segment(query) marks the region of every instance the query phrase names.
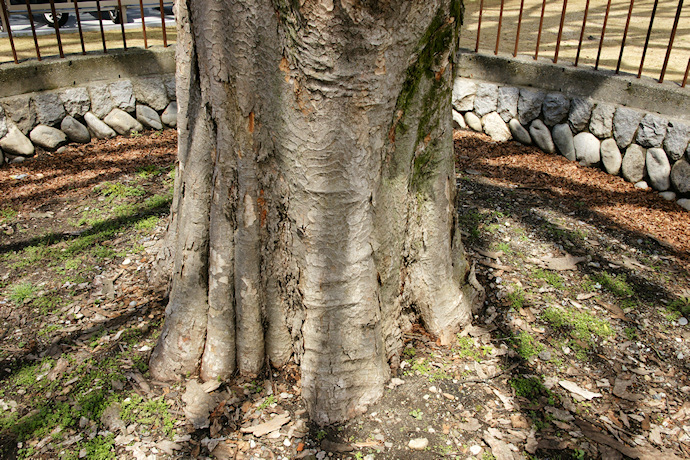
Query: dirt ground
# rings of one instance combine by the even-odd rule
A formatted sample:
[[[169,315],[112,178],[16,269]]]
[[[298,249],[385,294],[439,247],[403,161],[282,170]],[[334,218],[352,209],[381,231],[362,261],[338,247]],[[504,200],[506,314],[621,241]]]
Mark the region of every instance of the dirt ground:
[[[176,140],[174,130],[67,147],[62,153],[39,152],[36,159],[0,168],[0,448],[3,458],[115,459],[194,458],[422,459],[435,458],[481,459],[690,458],[690,328],[690,280],[688,269],[690,214],[652,192],[637,190],[623,180],[513,142],[499,144],[480,134],[456,130],[458,214],[468,255],[486,292],[486,301],[451,347],[442,347],[418,325],[407,333],[402,366],[378,404],[347,424],[320,428],[310,424],[300,397],[298,368],[269,371],[259,379],[209,383],[203,388],[194,380],[169,384],[149,379],[147,361],[159,333],[165,305],[162,293],[149,288],[150,249],[163,234],[170,202]]]

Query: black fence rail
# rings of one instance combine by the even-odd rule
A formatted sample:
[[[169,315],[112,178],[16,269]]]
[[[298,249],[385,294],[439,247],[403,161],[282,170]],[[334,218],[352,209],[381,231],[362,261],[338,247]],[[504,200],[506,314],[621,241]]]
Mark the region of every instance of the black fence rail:
[[[590,65],[596,69],[602,68],[635,74],[639,78],[644,74],[662,82],[670,75],[682,88],[686,86],[690,69],[690,8],[684,8],[684,0],[556,0],[466,0],[465,26],[461,43],[464,48],[514,55],[529,55],[536,59],[547,56],[555,63],[566,61],[575,66]]]
[[[169,0],[51,0],[0,0],[0,23],[6,35],[11,49],[12,59],[15,63],[19,62],[12,25],[10,20],[12,16],[20,15],[28,18],[31,33],[35,50],[35,58],[39,61],[43,58],[39,44],[39,35],[34,18],[39,16],[53,28],[59,56],[64,59],[63,35],[66,31],[61,31],[61,27],[65,25],[70,14],[74,14],[80,43],[81,53],[86,55],[85,34],[83,23],[83,16],[85,12],[94,13],[98,21],[103,53],[107,53],[110,40],[110,47],[119,47],[119,43],[113,46],[111,38],[107,38],[106,29],[103,18],[120,26],[122,48],[127,49],[127,39],[125,27],[128,7],[138,7],[141,14],[141,29],[145,48],[149,47],[145,16],[144,12],[145,8],[156,8],[160,10],[160,22],[152,25],[161,25],[163,46],[168,46],[168,39],[166,29],[166,8],[170,8],[173,3]]]

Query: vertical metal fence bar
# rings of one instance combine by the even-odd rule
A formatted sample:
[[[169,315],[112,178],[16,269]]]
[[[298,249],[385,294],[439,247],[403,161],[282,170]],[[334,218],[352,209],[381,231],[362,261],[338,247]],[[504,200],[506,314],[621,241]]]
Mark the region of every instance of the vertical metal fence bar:
[[[63,58],[65,57],[63,49],[62,44],[59,28],[60,28],[56,10],[54,0],[50,0],[51,14],[52,12],[53,18],[54,28],[55,30],[58,47],[60,57]]]
[[[658,4],[658,0],[655,0],[650,19],[650,21],[646,37],[640,64],[637,76],[637,78],[640,78],[642,73],[644,61],[646,56],[646,54],[648,47],[656,11]]]
[[[557,64],[558,57],[562,36],[564,25],[566,11],[567,5],[567,0],[564,0],[559,29],[556,45],[555,53],[553,62]]]
[[[588,13],[590,2],[590,0],[586,1],[582,26],[579,40],[574,66],[577,67],[579,59],[583,41],[585,31],[586,27]]]
[[[40,53],[39,45],[38,41],[34,22],[33,15],[30,4],[30,0],[26,0],[27,12],[34,41],[37,58],[38,62],[42,60]]]
[[[118,8],[120,15],[120,22],[123,45],[124,49],[127,50],[127,47],[125,31],[125,23],[127,19],[126,9],[124,10],[123,10],[121,2],[121,0],[118,0]]]
[[[86,55],[85,45],[80,17],[79,8],[77,4],[77,0],[73,0],[75,9],[75,13],[80,39],[82,51],[82,54]]]
[[[101,36],[102,40],[103,52],[107,54],[106,38],[105,36],[103,22],[102,14],[103,14],[100,4],[100,0],[96,0],[97,10],[100,28]]]
[[[144,41],[145,49],[148,49],[147,37],[146,30],[145,20],[144,15],[145,17],[144,11],[143,0],[139,1],[140,6],[140,10],[142,25],[142,30]]]
[[[8,36],[10,43],[15,64],[17,64],[18,60],[10,24],[10,18],[4,0],[0,0],[0,3],[6,23],[5,25],[7,30]]]
[[[610,12],[611,0],[608,0],[601,34],[598,50],[597,56],[594,69],[597,71],[601,55],[606,28],[609,15]]]
[[[521,2],[518,21],[517,28],[514,51],[513,53],[513,57],[517,57],[519,39],[520,37],[520,31],[523,13],[524,7],[524,0],[521,0]]]
[[[501,0],[498,25],[496,40],[495,50],[494,54],[497,55],[498,53],[499,46],[500,40],[500,36],[502,25],[503,14],[504,10],[504,6],[505,0]]]
[[[631,0],[625,27],[621,43],[621,46],[619,56],[615,73],[618,74],[621,66],[623,54],[629,28],[630,20],[631,19],[634,2],[634,0]]]
[[[690,58],[689,58],[687,67],[686,68],[683,80],[681,86],[681,87],[685,87],[687,82],[688,76],[690,72]]]
[[[477,35],[476,39],[475,52],[478,52],[480,39],[481,25],[482,21],[483,9],[484,0],[480,0],[479,14],[478,18]]]
[[[539,49],[542,31],[546,4],[546,0],[543,0],[540,20],[538,33],[535,52],[534,59],[535,60],[537,60],[538,56]]]
[[[165,23],[165,14],[164,9],[163,0],[159,0],[161,17],[162,32],[163,36],[164,47],[168,47],[167,40],[167,35]]]
[[[680,16],[683,5],[683,0],[679,0],[677,9],[671,34],[664,62],[659,79],[659,83],[663,82],[667,67],[676,34]]]

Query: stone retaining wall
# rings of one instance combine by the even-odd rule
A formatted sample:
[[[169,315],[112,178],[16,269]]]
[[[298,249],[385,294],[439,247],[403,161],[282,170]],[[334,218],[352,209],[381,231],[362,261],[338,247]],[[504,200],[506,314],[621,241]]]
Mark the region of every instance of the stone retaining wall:
[[[679,118],[666,117],[658,113],[627,107],[613,102],[615,95],[607,100],[596,100],[588,97],[572,96],[559,91],[552,91],[487,82],[471,78],[456,78],[453,90],[453,118],[460,127],[486,133],[495,141],[504,142],[512,139],[527,145],[535,145],[545,152],[561,155],[584,166],[599,167],[611,174],[620,175],[640,189],[652,188],[668,200],[675,200],[686,209],[690,209],[690,123]]]
[[[47,150],[54,150],[69,142],[88,143],[92,138],[107,139],[119,134],[128,135],[146,128],[161,129],[165,126],[175,127],[177,122],[177,110],[174,74],[144,76],[106,81],[93,82],[83,85],[50,91],[22,94],[0,99],[0,164],[24,161],[35,154],[35,145]]]

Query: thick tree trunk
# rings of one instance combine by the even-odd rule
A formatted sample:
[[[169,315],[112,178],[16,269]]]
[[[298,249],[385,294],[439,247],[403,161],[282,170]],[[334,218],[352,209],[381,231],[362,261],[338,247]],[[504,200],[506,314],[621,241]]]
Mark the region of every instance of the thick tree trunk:
[[[477,297],[455,223],[455,189],[450,100],[454,58],[462,12],[461,0],[193,0],[177,1],[178,41],[179,166],[169,234],[172,248],[172,284],[164,328],[151,360],[151,372],[157,379],[173,379],[199,371],[203,379],[227,378],[236,371],[248,375],[258,374],[268,361],[277,368],[294,358],[302,371],[302,393],[314,421],[321,424],[343,420],[364,410],[381,396],[391,368],[398,365],[403,333],[412,315],[417,315],[429,331],[447,342],[470,318],[470,305]]]

